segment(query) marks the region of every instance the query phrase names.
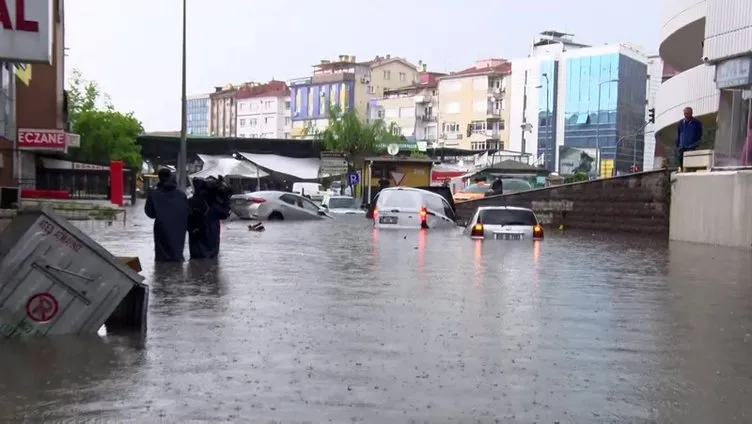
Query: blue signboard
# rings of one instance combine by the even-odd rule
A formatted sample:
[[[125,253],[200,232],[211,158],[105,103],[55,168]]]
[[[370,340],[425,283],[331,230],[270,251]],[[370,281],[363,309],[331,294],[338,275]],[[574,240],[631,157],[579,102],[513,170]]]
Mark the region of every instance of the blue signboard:
[[[348,174],[348,181],[350,186],[354,186],[360,183],[360,171],[355,171]]]

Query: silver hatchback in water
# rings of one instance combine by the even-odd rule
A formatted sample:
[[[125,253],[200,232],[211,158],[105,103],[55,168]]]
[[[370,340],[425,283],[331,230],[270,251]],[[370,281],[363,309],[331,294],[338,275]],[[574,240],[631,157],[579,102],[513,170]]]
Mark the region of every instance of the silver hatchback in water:
[[[479,207],[463,232],[474,239],[494,239],[519,241],[524,240],[542,240],[544,236],[543,230],[535,214],[531,209],[511,206],[485,206]]]
[[[251,193],[232,195],[231,200],[231,210],[240,218],[264,221],[303,220],[317,220],[331,218],[330,214],[324,209],[310,200],[300,195],[294,193],[278,191],[261,191]]]

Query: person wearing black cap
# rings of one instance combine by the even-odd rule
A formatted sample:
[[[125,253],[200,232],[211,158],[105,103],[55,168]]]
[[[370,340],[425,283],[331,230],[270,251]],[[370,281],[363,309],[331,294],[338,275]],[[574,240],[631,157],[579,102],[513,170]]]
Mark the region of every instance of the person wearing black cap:
[[[153,229],[155,249],[155,262],[183,262],[186,236],[190,211],[186,194],[177,189],[177,182],[169,169],[163,168],[158,171],[158,177],[159,181],[156,188],[149,191],[145,206],[145,212],[148,217],[154,219],[154,225]]]

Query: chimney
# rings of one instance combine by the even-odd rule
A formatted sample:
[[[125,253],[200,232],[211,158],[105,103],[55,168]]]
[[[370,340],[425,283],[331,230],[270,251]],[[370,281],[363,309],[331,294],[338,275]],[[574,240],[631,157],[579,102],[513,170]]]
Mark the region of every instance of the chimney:
[[[422,70],[423,72],[427,72],[427,64],[422,64]]]
[[[391,59],[391,55],[389,54],[387,54],[386,57],[387,60]]]

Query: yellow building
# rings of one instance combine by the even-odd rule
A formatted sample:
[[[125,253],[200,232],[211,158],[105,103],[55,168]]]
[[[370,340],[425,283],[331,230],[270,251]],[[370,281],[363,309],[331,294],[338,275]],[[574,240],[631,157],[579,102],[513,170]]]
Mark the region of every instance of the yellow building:
[[[438,132],[437,118],[438,110],[438,85],[437,78],[446,75],[437,73],[421,72],[417,83],[394,89],[384,90],[383,97],[371,106],[369,119],[382,119],[388,125],[395,124],[399,129],[401,135],[416,142],[426,142],[426,146],[431,146],[438,141]]]
[[[343,110],[353,110],[363,119],[367,119],[370,101],[383,97],[384,90],[405,86],[417,82],[420,68],[402,58],[389,55],[377,57],[366,62],[358,62],[355,56],[341,55],[336,61],[324,60],[314,66],[313,76],[290,81],[291,95],[291,115],[292,125],[291,136],[299,138],[317,131],[324,130],[328,125],[328,112],[330,106],[336,106]]]
[[[477,62],[474,67],[445,76],[438,79],[439,109],[438,119],[439,131],[439,146],[480,151],[492,149],[504,149],[509,143],[509,130],[507,126],[510,117],[511,63],[502,59],[485,59]]]

